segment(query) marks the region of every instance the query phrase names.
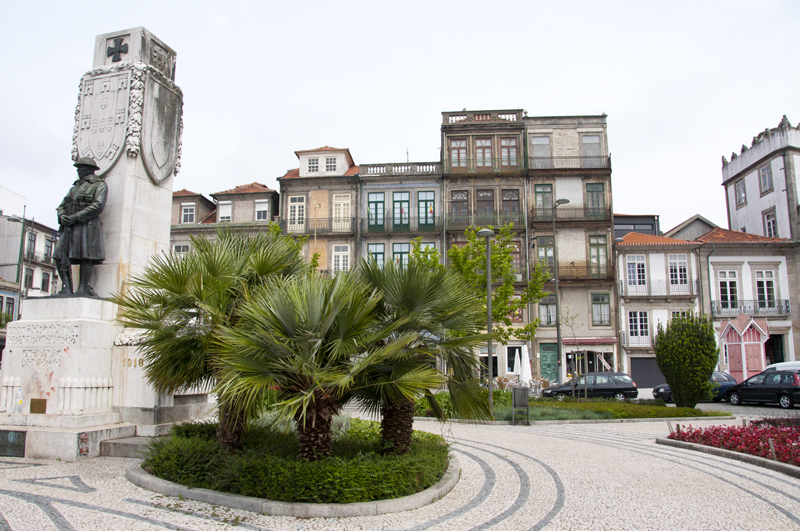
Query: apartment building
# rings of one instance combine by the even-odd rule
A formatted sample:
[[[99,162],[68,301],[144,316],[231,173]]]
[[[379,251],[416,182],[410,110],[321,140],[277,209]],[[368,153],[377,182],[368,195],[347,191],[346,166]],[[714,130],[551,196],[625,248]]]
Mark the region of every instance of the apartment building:
[[[58,235],[55,229],[29,219],[24,220],[25,232],[23,237],[23,222],[22,217],[0,216],[0,277],[16,282],[19,270],[22,283],[22,297],[38,297],[51,295],[58,292],[59,281],[53,257],[53,252]],[[7,310],[13,298],[7,298],[5,310]],[[20,248],[23,252],[22,267],[20,271]]]

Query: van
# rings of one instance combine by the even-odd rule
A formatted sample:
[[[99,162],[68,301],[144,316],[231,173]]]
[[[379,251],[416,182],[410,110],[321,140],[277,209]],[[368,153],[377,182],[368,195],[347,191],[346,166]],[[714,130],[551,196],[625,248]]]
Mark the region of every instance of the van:
[[[787,370],[788,371],[800,371],[800,361],[791,361],[789,362],[783,362],[772,364],[766,367],[763,371]]]

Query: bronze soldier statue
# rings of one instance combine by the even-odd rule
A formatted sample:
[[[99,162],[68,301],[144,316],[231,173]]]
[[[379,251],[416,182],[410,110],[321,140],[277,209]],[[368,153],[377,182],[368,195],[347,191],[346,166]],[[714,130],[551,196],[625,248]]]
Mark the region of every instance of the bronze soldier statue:
[[[94,264],[98,264],[104,262],[104,249],[101,223],[99,216],[104,209],[107,197],[107,184],[93,172],[99,169],[92,157],[81,157],[74,165],[77,169],[79,180],[75,181],[69,192],[57,209],[59,225],[59,237],[54,252],[54,257],[63,286],[59,294],[64,295],[72,294],[73,286],[70,265],[80,265],[80,279],[76,294],[91,296],[97,296],[89,284]]]

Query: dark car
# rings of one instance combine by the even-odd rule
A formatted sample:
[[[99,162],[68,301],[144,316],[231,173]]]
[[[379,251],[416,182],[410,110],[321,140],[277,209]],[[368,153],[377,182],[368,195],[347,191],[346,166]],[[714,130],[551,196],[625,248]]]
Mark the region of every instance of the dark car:
[[[736,380],[730,375],[724,372],[714,371],[710,379],[713,386],[712,393],[712,401],[719,402],[723,399],[728,388],[737,384]],[[653,397],[657,399],[661,399],[667,402],[672,402],[671,389],[669,384],[664,383],[653,388]]]
[[[575,395],[583,397],[585,388],[588,392],[588,398],[613,398],[620,400],[638,398],[638,391],[635,383],[628,374],[614,372],[592,372],[558,386],[548,388],[543,390],[543,397],[555,397],[561,399],[568,396],[573,396],[573,383],[574,381]]]
[[[733,405],[739,405],[746,402],[777,403],[784,409],[792,408],[796,402],[800,401],[800,375],[795,371],[767,371],[756,375],[739,384],[730,387],[726,392],[726,400]]]

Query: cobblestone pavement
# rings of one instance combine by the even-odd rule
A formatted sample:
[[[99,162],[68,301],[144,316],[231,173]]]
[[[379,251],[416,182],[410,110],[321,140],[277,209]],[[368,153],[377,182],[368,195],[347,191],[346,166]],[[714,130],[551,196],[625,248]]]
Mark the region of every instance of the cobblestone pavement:
[[[654,444],[654,438],[667,434],[666,422],[507,426],[441,425],[420,420],[414,427],[444,434],[451,441],[462,466],[462,478],[451,493],[439,502],[416,510],[392,515],[341,519],[301,519],[266,516],[158,495],[134,486],[124,478],[124,468],[134,460],[118,458],[97,458],[78,463],[0,458],[0,530],[187,530],[245,529],[250,530],[484,530],[673,530],[677,529],[730,530],[800,530],[800,482],[782,474],[732,460]],[[742,422],[732,421],[692,421],[693,426]]]

